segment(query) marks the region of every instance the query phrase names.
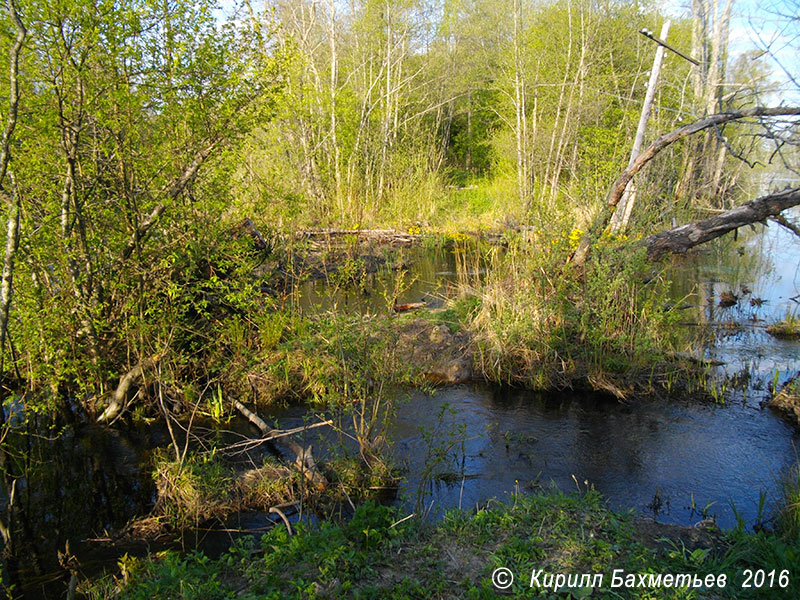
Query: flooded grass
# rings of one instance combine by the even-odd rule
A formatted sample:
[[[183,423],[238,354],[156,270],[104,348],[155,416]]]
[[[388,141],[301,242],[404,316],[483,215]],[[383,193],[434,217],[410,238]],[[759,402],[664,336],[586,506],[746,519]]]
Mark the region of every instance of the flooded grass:
[[[789,315],[784,320],[767,327],[766,332],[779,339],[785,339],[792,340],[800,338],[800,318],[793,315]]]
[[[499,246],[451,235],[369,268],[351,250],[323,260],[317,278],[304,279],[300,262],[292,283],[272,300],[251,313],[214,319],[202,357],[213,379],[201,385],[181,379],[198,373],[175,369],[175,386],[166,389],[172,414],[206,413],[220,425],[231,426],[230,397],[255,400],[255,408],[288,425],[300,425],[311,410],[334,420],[333,430],[310,435],[331,485],[327,501],[352,507],[384,491],[399,506],[441,518],[449,507],[481,505],[497,495],[521,503],[521,489],[537,492],[550,479],[566,490],[575,481],[595,483],[617,510],[633,506],[642,512],[657,505],[658,518],[685,523],[708,515],[728,527],[781,526],[785,532],[796,526],[796,477],[786,469],[793,434],[763,408],[764,396],[797,370],[796,345],[790,340],[775,341],[765,333],[764,319],[786,310],[786,303],[749,271],[710,281],[687,268],[676,275],[650,267],[609,239],[584,272],[574,272],[563,262],[570,247],[569,231],[532,241],[532,233],[508,235]],[[474,596],[488,595],[485,566],[513,551],[481,541],[459,542],[448,529],[417,525],[398,546],[420,560],[433,560],[433,571],[404,565],[422,584],[411,588],[394,571],[383,544],[403,528],[389,526],[368,522],[363,547],[353,547],[370,583],[361,586],[344,566],[345,579],[318,576],[301,565],[293,584],[282,574],[262,577],[229,567],[235,548],[224,563],[196,556],[124,562],[120,580],[107,579],[90,593],[140,598],[143,589],[165,591],[182,577],[196,593],[223,596],[247,581],[280,598],[297,593],[399,597],[404,593],[446,595],[440,574],[452,565],[480,574],[464,583]],[[163,453],[155,457],[156,509],[149,518],[173,531],[217,523],[244,510],[263,510],[299,499],[314,504],[291,465],[258,454],[246,469],[196,454],[180,465]],[[740,542],[729,535],[713,551],[738,565],[742,548],[781,562],[766,545],[784,543],[775,531]],[[486,400],[485,388],[473,384],[442,389],[435,395],[403,389],[478,378],[502,384],[489,396],[521,396],[511,412],[502,400]],[[142,386],[133,419],[148,420],[158,413],[152,390]],[[621,548],[598,565],[629,561],[630,538],[610,538]],[[542,546],[566,557],[587,540],[566,539]],[[705,386],[722,409],[687,399],[688,392]],[[486,519],[514,522],[520,516],[497,506]],[[549,391],[546,409],[528,392],[503,386]],[[701,282],[692,292],[668,282],[695,278]],[[593,390],[567,401],[554,389]],[[309,529],[303,541],[283,544],[325,544]],[[442,409],[454,418],[437,429],[436,413]],[[401,315],[396,309],[402,303],[425,306]],[[676,540],[671,559],[687,559]],[[339,557],[324,550],[318,556],[336,565]],[[251,548],[247,555],[256,563],[267,555]],[[216,583],[201,583],[199,578],[217,574]],[[373,568],[389,576],[369,580]],[[678,327],[692,317],[700,327]],[[758,487],[760,505],[747,495]],[[444,547],[457,559],[441,558]],[[423,545],[442,542],[432,551]],[[523,519],[515,527],[532,525]]]
[[[627,248],[616,240],[603,240],[584,269],[576,269],[566,260],[573,242],[567,233],[550,232],[538,236],[533,244],[530,240],[511,242],[506,252],[491,251],[476,265],[491,264],[483,281],[460,276],[458,298],[474,303],[464,326],[474,337],[476,369],[488,380],[540,390],[547,390],[579,387],[606,392],[622,400],[658,388],[670,393],[684,387],[678,384],[698,380],[696,365],[674,359],[687,342],[684,332],[674,327],[680,314],[676,307],[668,308],[668,283],[659,270],[645,262],[643,251]]]

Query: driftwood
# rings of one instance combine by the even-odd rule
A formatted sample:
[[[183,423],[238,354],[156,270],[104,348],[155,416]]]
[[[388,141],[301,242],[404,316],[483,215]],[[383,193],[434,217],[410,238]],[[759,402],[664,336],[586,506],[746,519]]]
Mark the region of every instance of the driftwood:
[[[321,489],[327,486],[327,480],[318,469],[314,460],[312,453],[312,446],[304,447],[297,442],[289,435],[279,435],[286,432],[280,432],[272,428],[260,417],[250,410],[237,400],[233,400],[233,406],[253,424],[261,431],[263,437],[278,440],[280,444],[287,447],[296,457],[295,464],[314,485]]]
[[[765,220],[779,215],[782,211],[800,204],[800,188],[793,188],[778,193],[765,196],[698,222],[685,225],[650,236],[644,240],[649,258],[655,260],[667,253],[683,253],[692,248],[740,227]]]
[[[102,414],[98,417],[97,421],[101,423],[110,421],[117,417],[124,407],[126,397],[129,389],[133,382],[142,376],[145,369],[153,367],[160,358],[156,356],[141,361],[134,367],[121,377],[118,386],[112,395],[111,401]]]
[[[311,239],[313,240],[321,238],[325,239],[342,237],[347,236],[355,236],[360,239],[377,241],[383,243],[391,243],[399,245],[412,245],[420,243],[423,235],[388,229],[358,230],[360,229],[320,229],[318,230],[308,230],[297,232],[294,236],[300,239]]]

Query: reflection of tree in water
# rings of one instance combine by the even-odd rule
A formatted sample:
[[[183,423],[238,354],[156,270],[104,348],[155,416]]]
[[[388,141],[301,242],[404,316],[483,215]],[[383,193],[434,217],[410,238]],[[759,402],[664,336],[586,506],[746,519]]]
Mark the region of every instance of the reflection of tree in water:
[[[646,466],[642,455],[651,449],[659,429],[658,424],[647,412],[631,410],[618,402],[595,394],[539,393],[501,388],[497,390],[483,403],[492,414],[510,413],[510,418],[502,424],[503,432],[495,432],[493,443],[498,446],[503,440],[496,434],[511,431],[516,439],[524,439],[534,435],[538,438],[531,451],[530,478],[540,477],[543,482],[553,479],[565,490],[574,489],[573,474],[582,488],[586,479],[601,492],[612,490],[622,481],[635,481],[643,478]]]
[[[636,479],[640,479],[644,469],[643,450],[643,441],[647,440],[648,447],[652,447],[654,434],[658,431],[657,425],[645,412],[627,410],[615,400],[597,400],[590,398],[575,403],[575,408],[571,411],[575,416],[578,433],[575,449],[576,458],[583,466],[581,473],[575,475],[587,480],[602,492],[604,480],[610,476],[616,481],[621,477]]]
[[[757,224],[752,228],[741,228],[736,236],[730,234],[706,245],[703,249],[675,262],[668,270],[667,276],[672,282],[671,296],[674,302],[687,303],[695,306],[694,317],[701,323],[733,320],[740,322],[783,318],[795,305],[790,299],[800,291],[800,239],[776,223],[770,222],[769,226]],[[732,308],[720,308],[719,303],[720,297],[725,291],[736,295],[737,302]],[[788,217],[795,220],[799,211],[795,210]]]
[[[3,554],[12,583],[21,584],[19,574],[24,573],[24,580],[28,583],[40,578],[49,581],[60,577],[56,551],[63,550],[68,539],[72,553],[80,555],[83,540],[123,525],[133,516],[148,511],[152,504],[153,484],[148,474],[139,472],[136,454],[132,446],[113,433],[86,426],[43,433],[48,427],[29,422],[24,431],[12,431],[2,446],[3,493],[7,499],[14,489],[13,505],[3,513],[3,521],[9,524],[10,539]],[[44,577],[49,573],[56,573],[51,577]]]

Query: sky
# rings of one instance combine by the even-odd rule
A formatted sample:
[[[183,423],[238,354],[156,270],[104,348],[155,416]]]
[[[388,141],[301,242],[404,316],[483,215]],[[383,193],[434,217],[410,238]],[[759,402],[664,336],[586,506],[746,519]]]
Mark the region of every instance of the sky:
[[[768,100],[770,104],[800,105],[800,90],[783,71],[781,64],[800,84],[800,0],[733,0],[732,19],[730,35],[730,57],[732,63],[741,53],[757,49],[764,50],[765,44],[769,44],[773,54],[766,57],[767,63],[774,73],[774,79],[779,85],[780,93]],[[689,16],[691,0],[663,0],[660,8],[675,17]],[[241,0],[218,0],[220,7],[220,18],[232,14],[236,6],[241,4]],[[265,0],[251,0],[255,9],[261,8]],[[718,0],[721,11],[727,0]],[[794,22],[782,15],[795,15]]]
[[[780,92],[770,99],[770,104],[800,105],[800,91],[783,70],[787,70],[797,82],[800,82],[800,0],[734,0],[729,43],[731,62],[741,53],[758,49],[763,51],[768,44],[772,54],[764,58],[773,72],[773,78],[779,85]],[[663,6],[673,16],[689,16],[690,0],[667,0]],[[719,0],[721,11],[727,0]],[[794,20],[789,19],[785,15],[794,15]]]

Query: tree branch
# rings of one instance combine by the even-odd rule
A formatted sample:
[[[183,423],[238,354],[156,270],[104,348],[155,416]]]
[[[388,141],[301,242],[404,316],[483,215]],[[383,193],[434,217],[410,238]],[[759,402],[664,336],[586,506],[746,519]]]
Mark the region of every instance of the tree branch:
[[[13,0],[7,0],[7,11],[16,29],[16,34],[13,45],[10,51],[9,94],[9,111],[6,125],[0,143],[0,189],[4,180],[10,159],[10,141],[17,123],[18,105],[19,98],[18,71],[19,57],[27,32],[16,10]]]
[[[685,225],[650,236],[644,240],[650,260],[656,260],[667,253],[685,253],[687,250],[721,236],[744,225],[760,222],[771,217],[776,217],[784,210],[800,204],[800,188],[793,188],[774,194],[770,194],[698,222]]]
[[[188,183],[194,178],[202,164],[206,161],[219,144],[219,137],[211,141],[205,148],[197,153],[192,161],[174,181],[159,192],[158,197],[166,195],[168,200],[174,200],[185,188]],[[123,249],[121,258],[125,260],[129,258],[138,243],[145,238],[151,228],[158,220],[166,208],[165,202],[161,202],[153,208],[150,214],[143,219]]]
[[[671,132],[660,136],[633,161],[629,167],[624,170],[612,185],[607,196],[606,203],[608,207],[616,207],[628,183],[633,177],[637,173],[662,150],[673,143],[683,138],[711,127],[715,127],[724,123],[749,117],[800,115],[800,107],[779,107],[773,108],[759,107],[742,110],[716,114],[679,128]]]
[[[620,175],[612,185],[607,195],[605,208],[595,220],[591,228],[583,236],[571,259],[576,265],[581,266],[585,263],[593,240],[597,238],[607,226],[612,215],[624,192],[627,185],[637,173],[661,151],[676,141],[693,134],[724,123],[750,117],[767,117],[800,115],[800,107],[755,107],[747,109],[716,114],[684,126],[660,136],[633,161]]]

